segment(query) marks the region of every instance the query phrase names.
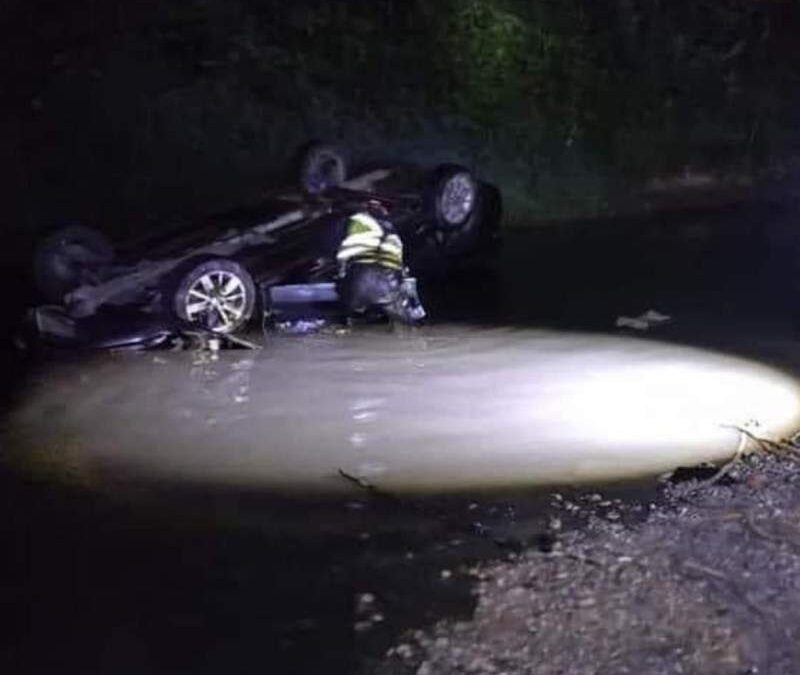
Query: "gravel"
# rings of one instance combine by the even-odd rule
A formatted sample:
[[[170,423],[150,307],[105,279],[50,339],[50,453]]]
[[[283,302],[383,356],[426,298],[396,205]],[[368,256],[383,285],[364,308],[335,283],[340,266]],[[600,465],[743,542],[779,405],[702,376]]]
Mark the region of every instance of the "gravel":
[[[582,519],[582,526],[563,532],[558,515],[551,520],[553,546],[525,550],[511,560],[495,561],[472,569],[477,605],[471,621],[444,620],[431,627],[405,634],[372,671],[381,674],[447,675],[456,673],[561,675],[638,674],[768,675],[797,674],[800,660],[800,465],[793,450],[783,454],[753,454],[737,463],[717,481],[705,477],[664,483],[657,504],[610,502],[594,492],[569,501],[554,494],[553,505],[567,520]]]

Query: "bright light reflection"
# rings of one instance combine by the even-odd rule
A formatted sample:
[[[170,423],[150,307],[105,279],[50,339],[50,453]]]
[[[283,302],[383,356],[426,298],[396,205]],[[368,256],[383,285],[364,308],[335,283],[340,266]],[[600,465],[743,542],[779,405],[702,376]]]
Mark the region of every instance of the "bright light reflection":
[[[773,439],[793,433],[800,419],[800,388],[787,374],[740,359],[648,341],[525,330],[429,328],[413,334],[392,335],[382,331],[304,338],[271,338],[262,352],[227,352],[214,362],[205,355],[178,353],[104,355],[82,363],[62,364],[40,372],[25,399],[9,418],[5,445],[15,447],[29,465],[59,466],[65,474],[98,481],[131,471],[148,477],[285,489],[333,491],[350,488],[338,475],[339,468],[390,490],[430,491],[624,478],[732,455],[742,438],[736,427]]]

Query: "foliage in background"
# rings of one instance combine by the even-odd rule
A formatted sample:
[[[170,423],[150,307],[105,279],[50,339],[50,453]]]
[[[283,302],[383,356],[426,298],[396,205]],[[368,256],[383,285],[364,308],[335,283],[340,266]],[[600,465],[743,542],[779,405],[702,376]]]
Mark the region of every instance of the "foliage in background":
[[[362,118],[365,137],[378,145],[435,127],[451,144],[465,148],[476,163],[508,184],[519,208],[542,212],[552,208],[601,210],[632,179],[678,171],[686,168],[749,171],[767,163],[782,129],[780,89],[784,80],[781,65],[769,57],[774,28],[770,13],[759,3],[712,0],[637,0],[534,2],[523,0],[353,0],[336,3],[299,0],[286,12],[278,2],[239,2],[221,25],[210,20],[215,2],[196,0],[195,11],[181,10],[197,32],[197,41],[227,63],[227,78],[245,90],[262,95],[269,104],[292,110],[308,131],[321,130],[353,141]],[[195,23],[205,11],[206,24]]]
[[[30,25],[42,36],[25,41],[40,67],[84,61],[91,76],[84,82],[47,75],[36,98],[47,111],[50,100],[63,101],[73,120],[82,118],[77,105],[97,106],[97,113],[65,142],[65,156],[76,148],[109,182],[109,209],[119,200],[110,181],[123,175],[127,202],[163,200],[197,185],[195,198],[237,199],[308,138],[332,138],[357,149],[362,160],[385,155],[433,161],[455,156],[501,184],[516,219],[586,214],[612,209],[648,178],[686,170],[750,173],[773,164],[792,135],[798,100],[793,93],[800,69],[794,44],[800,17],[792,2],[746,0],[412,0],[293,0],[190,0],[136,3],[77,0],[62,10],[63,45],[51,26]],[[85,139],[96,133],[99,125],[116,139],[108,168]],[[16,4],[19,10],[45,1]]]

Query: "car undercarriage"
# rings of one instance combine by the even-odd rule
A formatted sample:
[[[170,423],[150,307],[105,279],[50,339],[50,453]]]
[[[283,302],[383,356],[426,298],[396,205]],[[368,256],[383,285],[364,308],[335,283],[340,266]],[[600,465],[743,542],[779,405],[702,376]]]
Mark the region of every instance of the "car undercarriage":
[[[114,247],[102,232],[75,224],[58,230],[41,242],[34,258],[34,277],[44,303],[29,313],[29,331],[46,343],[151,347],[165,343],[168,335],[199,330],[226,335],[238,333],[256,316],[264,317],[263,325],[275,325],[274,316],[313,316],[315,312],[346,315],[339,296],[340,270],[326,243],[341,222],[370,202],[380,204],[402,241],[406,254],[401,286],[423,315],[414,275],[446,266],[454,259],[488,255],[496,239],[501,209],[500,191],[491,184],[478,181],[468,169],[457,165],[441,165],[429,171],[403,165],[367,170],[349,178],[341,153],[329,145],[311,145],[300,164],[299,189],[276,190],[259,204],[214,216],[194,225]],[[104,326],[122,324],[125,338],[96,338],[109,332]]]

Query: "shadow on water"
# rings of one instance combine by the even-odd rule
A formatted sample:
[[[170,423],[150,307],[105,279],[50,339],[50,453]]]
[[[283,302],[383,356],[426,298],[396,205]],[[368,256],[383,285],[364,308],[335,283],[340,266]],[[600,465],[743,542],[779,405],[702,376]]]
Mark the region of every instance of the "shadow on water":
[[[354,672],[371,658],[379,658],[403,628],[425,625],[444,615],[468,618],[473,605],[468,567],[477,560],[501,556],[523,544],[521,536],[507,531],[513,519],[508,503],[442,503],[400,502],[379,496],[311,503],[233,492],[156,487],[162,498],[153,498],[142,485],[111,497],[48,482],[37,482],[4,473],[1,477],[4,518],[0,530],[7,550],[1,561],[5,615],[16,618],[3,636],[5,672],[121,673],[318,672]],[[534,544],[542,529],[530,534]]]
[[[456,270],[455,276],[433,278],[421,286],[432,316],[454,323],[526,326],[592,333],[621,333],[714,350],[796,370],[800,364],[794,345],[798,335],[798,265],[800,261],[800,232],[797,228],[797,208],[774,203],[753,202],[712,210],[685,211],[601,222],[590,221],[570,223],[543,231],[531,230],[508,233],[496,265],[479,274],[471,269]],[[617,316],[636,316],[651,308],[672,316],[673,321],[652,332],[618,331],[614,326]]]
[[[172,521],[169,517],[102,502],[52,486],[20,484],[6,477],[4,537],[13,555],[4,557],[7,616],[16,617],[11,633],[7,633],[6,672],[50,672],[87,673],[250,672],[278,667],[284,672],[306,672],[320,665],[322,653],[334,672],[346,672],[352,654],[352,581],[339,573],[325,541],[271,539],[241,530],[214,527],[209,523]]]
[[[2,640],[4,673],[146,673],[355,672],[398,640],[400,631],[429,624],[442,616],[468,617],[473,607],[471,567],[479,560],[510,555],[525,546],[551,546],[549,490],[506,493],[476,492],[444,498],[396,498],[357,487],[337,499],[278,499],[258,491],[110,481],[101,492],[3,469],[0,477],[5,555],[0,558],[5,615],[14,619]],[[468,271],[428,284],[425,298],[432,314],[445,322],[609,332],[616,316],[654,309],[674,315],[674,322],[657,333],[657,339],[701,346],[776,363],[797,373],[800,362],[793,354],[794,328],[789,288],[795,247],[784,244],[787,214],[755,209],[646,222],[646,237],[635,223],[595,228],[589,223],[548,233],[511,234],[494,275]],[[7,351],[2,352],[8,368],[2,408],[12,407],[25,380],[25,365]],[[656,495],[652,482],[603,488],[604,497],[616,494],[647,501]],[[780,224],[775,235],[760,226],[769,217]]]
[[[177,673],[317,672],[358,673],[383,655],[406,629],[427,626],[444,616],[468,619],[473,609],[474,564],[513,555],[527,546],[549,551],[555,537],[548,527],[550,495],[541,491],[420,499],[397,499],[387,495],[356,492],[350,499],[308,500],[269,497],[262,493],[165,485],[120,485],[115,495],[99,495],[87,490],[0,474],[4,517],[0,531],[7,548],[0,565],[4,586],[4,610],[16,619],[3,637],[5,673]],[[612,486],[602,492],[610,505],[615,496],[646,501],[655,497],[652,484]]]

